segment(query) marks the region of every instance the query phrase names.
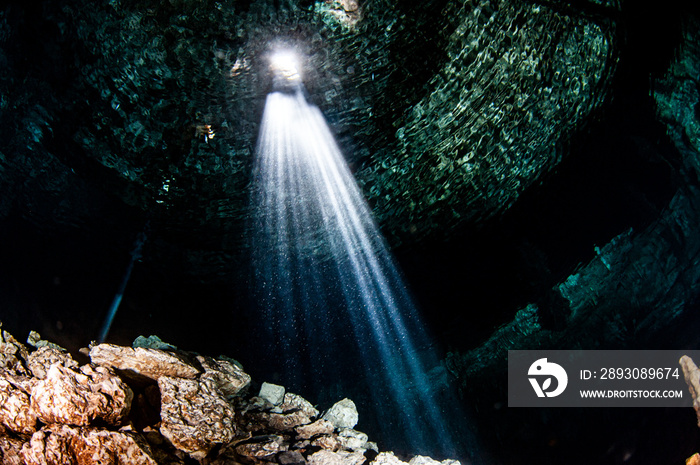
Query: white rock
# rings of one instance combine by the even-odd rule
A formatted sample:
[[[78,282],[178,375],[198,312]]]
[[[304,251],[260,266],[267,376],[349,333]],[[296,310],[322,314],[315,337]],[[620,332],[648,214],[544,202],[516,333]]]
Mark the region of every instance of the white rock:
[[[370,464],[379,465],[408,465],[396,457],[393,452],[383,452],[378,454],[374,461]]]
[[[343,449],[353,451],[361,449],[366,449],[366,445],[368,440],[368,436],[364,433],[355,430],[350,428],[342,428],[339,433],[338,438]]]
[[[408,465],[440,465],[440,462],[429,457],[425,456],[417,455],[412,458],[408,463],[410,464]]]
[[[277,385],[271,383],[263,382],[259,392],[258,397],[266,400],[274,405],[280,405],[283,403],[285,395],[285,387]]]
[[[337,428],[352,428],[357,424],[359,417],[355,404],[352,400],[346,398],[334,404],[324,415],[323,418],[329,421]]]

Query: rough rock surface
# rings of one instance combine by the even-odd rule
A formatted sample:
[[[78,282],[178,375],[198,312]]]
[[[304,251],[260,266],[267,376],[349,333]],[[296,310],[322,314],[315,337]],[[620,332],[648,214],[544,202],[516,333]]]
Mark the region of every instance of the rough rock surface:
[[[691,358],[685,355],[679,360],[679,362],[682,368],[685,380],[689,388],[691,396],[693,400],[693,406],[696,412],[698,419],[698,426],[700,426],[700,371]]]
[[[270,383],[264,382],[261,386],[258,396],[259,397],[269,402],[273,405],[280,405],[284,400],[285,392],[285,388],[281,386]]]
[[[58,363],[62,366],[68,368],[78,368],[78,363],[74,361],[70,355],[64,351],[55,347],[47,345],[42,345],[35,351],[29,354],[27,361],[27,367],[35,378],[44,379],[51,365]]]
[[[338,438],[340,442],[342,448],[348,450],[356,450],[365,449],[368,441],[368,437],[365,433],[357,431],[353,429],[349,428],[345,428],[340,430],[338,434]]]
[[[36,415],[30,407],[30,398],[25,386],[17,381],[17,376],[10,375],[6,372],[0,372],[0,424],[12,431],[22,434],[30,434],[34,433],[36,425]]]
[[[319,411],[308,401],[302,397],[296,394],[292,393],[286,393],[280,408],[285,412],[293,410],[299,410],[303,412],[307,417],[312,418],[319,416]]]
[[[197,356],[196,358],[205,371],[200,378],[202,380],[211,379],[223,394],[228,397],[232,397],[244,392],[249,387],[251,380],[250,376],[246,373],[237,365],[227,360],[216,360],[210,357]]]
[[[78,371],[55,364],[48,371],[45,378],[37,382],[31,389],[31,411],[41,421],[46,424],[56,423],[83,426],[88,425],[98,419],[113,425],[119,425],[129,412],[134,393],[120,378],[104,367],[85,365]]]
[[[203,458],[217,444],[224,444],[233,439],[235,431],[234,417],[235,413],[233,407],[225,401],[224,396],[212,380],[204,380],[200,381],[162,376],[158,381],[161,394],[161,414],[162,422],[160,428],[161,433],[177,448],[190,454],[194,457]]]
[[[178,348],[176,346],[163,342],[159,337],[154,335],[151,335],[147,337],[142,336],[138,336],[134,341],[132,345],[133,348],[144,348],[164,350],[175,350]]]
[[[336,403],[324,414],[323,419],[330,421],[336,428],[352,428],[357,424],[359,416],[355,405],[353,401],[346,398]]]
[[[104,465],[157,465],[156,461],[151,457],[150,449],[143,439],[132,433],[89,428],[81,428],[64,425],[53,425],[45,428],[35,433],[21,451],[21,455],[26,465],[66,464],[87,465],[99,464]]]
[[[20,440],[0,435],[0,462],[4,465],[24,465],[21,456],[21,451],[24,443]]]
[[[259,2],[250,10],[230,0],[208,3],[172,1],[155,8],[134,1],[96,5],[86,0],[47,7],[41,19],[57,27],[45,40],[56,50],[49,64],[61,72],[26,74],[19,57],[39,54],[9,26],[1,34],[3,73],[0,108],[13,108],[0,133],[13,152],[0,155],[3,187],[0,216],[14,208],[24,218],[45,228],[85,223],[85,212],[119,208],[103,198],[107,193],[144,212],[163,205],[164,224],[173,224],[156,252],[163,267],[173,262],[168,253],[176,249],[192,263],[182,267],[201,276],[219,276],[238,254],[237,232],[243,229],[255,136],[260,122],[254,105],[266,88],[265,61],[271,35],[300,30],[309,92],[336,124],[340,140],[355,139],[352,159],[363,166],[356,173],[384,229],[399,240],[447,230],[465,220],[510,205],[520,192],[556,164],[561,155],[553,148],[581,125],[606,96],[616,57],[615,8],[594,15],[556,2],[529,3],[512,0],[422,2],[411,15],[386,0],[315,2],[312,8],[289,6],[277,9],[272,2]],[[92,164],[101,166],[90,173],[95,182],[85,183],[80,172]],[[225,248],[215,251],[201,245],[203,235]],[[43,91],[55,87],[62,90],[57,94]],[[69,118],[80,113],[80,122]]]
[[[0,369],[10,370],[18,374],[28,374],[24,364],[27,359],[28,355],[27,349],[10,334],[2,329],[2,325],[0,323]]]
[[[450,371],[459,378],[464,389],[473,391],[483,385],[479,379],[505,369],[503,362],[509,349],[552,348],[571,348],[571,340],[594,341],[596,346],[619,347],[634,340],[644,340],[671,327],[687,312],[692,312],[696,297],[694,290],[700,283],[700,243],[697,239],[697,232],[700,228],[700,192],[694,179],[700,171],[700,114],[695,110],[700,103],[700,93],[690,76],[697,76],[700,65],[700,21],[689,21],[685,29],[683,43],[665,76],[654,83],[653,92],[658,116],[665,124],[669,135],[680,155],[677,177],[684,180],[655,221],[640,230],[629,229],[619,234],[603,246],[595,247],[595,255],[589,262],[578,267],[576,271],[551,289],[548,298],[553,304],[531,303],[518,311],[512,321],[498,329],[480,346],[468,352],[450,354],[446,362]]]
[[[300,439],[309,439],[315,436],[324,435],[329,435],[335,430],[335,426],[329,421],[324,419],[320,419],[308,425],[300,426],[296,428],[297,437]]]
[[[363,465],[374,453],[366,455],[367,449],[378,450],[362,432],[352,429],[358,421],[357,411],[352,400],[344,399],[330,408],[325,419],[318,419],[319,412],[308,400],[279,386],[273,386],[275,404],[263,398],[249,395],[250,376],[233,360],[222,357],[216,359],[187,352],[174,353],[167,349],[136,349],[104,344],[92,348],[92,363],[76,368],[76,362],[62,349],[50,343],[41,344],[31,353],[6,332],[2,339],[9,344],[10,363],[0,371],[0,460],[7,465],[91,464],[130,465],[182,465],[196,461],[203,465]],[[17,374],[28,361],[33,377]],[[165,376],[165,372],[178,373],[183,376]],[[174,367],[163,366],[166,361],[173,361]],[[411,465],[435,465],[423,462]]]
[[[163,376],[193,379],[201,372],[181,356],[176,353],[153,349],[123,347],[110,344],[101,344],[90,348],[90,358],[94,364],[109,366],[127,373],[131,373],[156,380]]]

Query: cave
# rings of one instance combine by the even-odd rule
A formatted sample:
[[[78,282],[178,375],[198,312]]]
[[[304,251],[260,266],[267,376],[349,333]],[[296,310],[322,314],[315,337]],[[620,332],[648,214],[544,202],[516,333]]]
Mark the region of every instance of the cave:
[[[690,408],[508,408],[508,350],[700,350],[700,158],[700,18],[682,2],[674,0],[653,7],[619,0],[426,0],[418,3],[377,0],[63,0],[52,2],[29,0],[0,6],[0,310],[1,327],[21,340],[33,330],[82,360],[81,350],[97,341],[129,346],[139,336],[155,335],[185,351],[236,358],[256,380],[285,385],[324,409],[345,396],[357,402],[362,430],[398,454],[413,454],[411,439],[391,431],[364,392],[374,388],[352,382],[370,338],[350,331],[347,320],[327,318],[314,334],[292,337],[277,348],[278,338],[259,329],[269,323],[294,329],[299,324],[264,312],[274,304],[256,284],[258,225],[267,213],[255,203],[263,177],[259,163],[268,95],[291,93],[271,59],[277,49],[294,50],[296,64],[277,65],[284,77],[302,80],[304,103],[319,110],[376,227],[376,233],[414,309],[426,342],[419,349],[434,355],[441,370],[434,381],[448,385],[465,419],[448,426],[456,438],[455,457],[429,447],[423,452],[476,464],[681,463],[700,450],[700,429]],[[304,254],[321,254],[326,245],[320,220],[305,225]],[[328,349],[313,347],[324,324],[340,326]],[[309,374],[324,370],[346,380],[312,384]],[[300,195],[286,199],[289,211],[304,200]],[[313,261],[319,278],[332,273]],[[306,361],[289,369],[293,354]],[[310,284],[303,298],[314,300]]]

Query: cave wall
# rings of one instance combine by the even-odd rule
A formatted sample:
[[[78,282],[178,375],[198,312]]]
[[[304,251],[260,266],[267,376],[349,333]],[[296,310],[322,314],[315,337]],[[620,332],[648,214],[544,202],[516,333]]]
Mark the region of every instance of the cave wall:
[[[564,152],[560,147],[605,99],[616,61],[616,3],[491,1],[467,2],[434,0],[411,6],[380,0],[332,2],[204,1],[135,2],[127,0],[95,3],[78,1],[13,5],[0,9],[1,135],[6,142],[0,153],[2,183],[1,218],[15,215],[45,230],[113,229],[122,235],[104,238],[107,243],[122,246],[149,220],[153,232],[146,256],[164,269],[178,269],[201,280],[228,279],[245,261],[248,225],[252,162],[264,97],[272,87],[267,58],[275,46],[293,46],[300,52],[303,77],[310,99],[324,111],[385,235],[394,246],[432,236],[440,237],[469,222],[477,222],[507,208],[530,185],[555,166]]]

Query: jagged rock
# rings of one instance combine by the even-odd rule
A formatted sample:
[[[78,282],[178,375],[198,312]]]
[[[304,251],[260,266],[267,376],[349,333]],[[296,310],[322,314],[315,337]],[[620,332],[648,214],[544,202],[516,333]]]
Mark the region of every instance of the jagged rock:
[[[216,444],[225,444],[233,438],[235,433],[234,417],[235,413],[231,405],[223,399],[223,395],[212,379],[200,381],[162,376],[158,380],[161,396],[161,423],[160,432],[178,449],[197,459],[203,458]]]
[[[370,463],[376,465],[408,465],[396,457],[393,452],[383,452],[378,454],[376,458]]]
[[[136,338],[132,344],[132,348],[144,348],[162,350],[176,350],[177,347],[161,340],[158,336],[152,335],[148,336],[147,338],[141,335]]]
[[[26,465],[68,464],[85,465],[99,464],[104,465],[158,465],[151,456],[149,447],[142,439],[133,433],[100,429],[72,427],[65,425],[53,425],[36,432],[22,450],[21,455]]]
[[[283,414],[273,413],[269,414],[268,426],[276,431],[283,432],[290,431],[296,427],[308,424],[312,421],[303,411],[297,411]]]
[[[324,415],[323,418],[329,421],[337,428],[352,428],[357,424],[359,417],[355,404],[352,400],[346,398],[334,404]]]
[[[47,347],[55,349],[58,351],[64,352],[66,350],[54,343],[41,339],[41,335],[35,331],[30,331],[29,335],[27,339],[27,344],[38,349]]]
[[[327,450],[321,450],[308,457],[308,461],[309,465],[361,465],[364,461],[365,457],[360,454],[352,454],[334,452]],[[359,455],[359,457],[355,456]]]
[[[2,324],[0,321],[0,369],[9,370],[17,374],[24,375],[28,375],[29,374],[24,365],[24,363],[27,359],[28,355],[27,349],[10,334],[2,329]]]
[[[446,459],[441,462],[430,457],[418,455],[412,458],[408,463],[410,465],[460,465],[460,462],[458,460],[454,460]]]
[[[368,436],[364,433],[348,428],[344,428],[339,431],[338,438],[340,442],[342,448],[348,450],[352,451],[356,450],[365,449],[368,440]]]
[[[119,425],[129,411],[133,397],[133,392],[121,379],[105,367],[82,366],[79,372],[55,363],[49,369],[45,379],[39,381],[31,388],[31,411],[41,421],[46,424],[57,423],[84,426],[99,418],[108,424]]]
[[[266,400],[273,405],[279,405],[283,403],[285,395],[285,387],[265,382],[264,381],[259,391],[258,397]]]
[[[48,370],[54,363],[58,363],[67,368],[77,368],[78,364],[71,356],[60,348],[56,348],[55,345],[45,345],[41,346],[35,351],[28,355],[27,363],[27,367],[34,376],[39,379],[44,379]]]
[[[292,410],[299,410],[303,411],[305,415],[312,419],[318,416],[319,412],[309,401],[305,399],[301,396],[293,393],[286,393],[283,402],[279,407],[285,412]]]
[[[306,465],[307,462],[303,455],[298,451],[287,451],[279,454],[277,460],[280,465]]]
[[[251,431],[272,430],[275,432],[288,432],[299,426],[311,423],[311,419],[301,411],[298,410],[287,413],[264,412],[257,412],[247,413],[245,416],[248,421],[248,427]]]
[[[210,357],[197,356],[196,358],[204,369],[205,373],[201,375],[200,380],[208,379],[212,379],[217,386],[225,396],[232,397],[244,393],[248,388],[252,378],[238,366],[226,360],[216,360]]]
[[[91,348],[89,355],[94,364],[109,366],[127,374],[142,376],[155,380],[164,376],[189,379],[194,379],[199,375],[200,371],[181,355],[177,353],[153,349],[124,347],[111,344],[100,344]]]
[[[287,451],[289,447],[284,442],[283,436],[273,435],[254,438],[250,441],[236,446],[235,450],[239,455],[253,459],[263,459],[268,458],[280,452]]]
[[[334,435],[323,435],[318,437],[311,441],[311,445],[317,447],[330,451],[334,452],[339,450],[341,445],[339,439]]]
[[[371,450],[378,453],[379,451],[379,449],[377,443],[372,441],[368,441],[365,447],[367,450]]]
[[[416,456],[415,456],[409,460],[408,465],[440,465],[440,462],[430,457],[418,455]]]
[[[0,372],[0,424],[17,433],[24,434],[33,434],[36,429],[36,415],[30,410],[30,397],[26,388],[17,383],[12,375]]]
[[[320,435],[327,435],[332,434],[335,428],[332,423],[327,420],[321,419],[307,425],[296,427],[297,439],[309,439],[315,436]]]
[[[22,441],[5,436],[0,435],[0,462],[4,465],[23,465],[22,459],[20,454],[23,445]]]
[[[359,452],[343,451],[336,452],[343,458],[346,465],[362,465],[367,460],[363,453]]]
[[[685,380],[689,388],[691,396],[693,400],[693,406],[696,412],[696,415],[698,419],[698,426],[700,426],[700,371],[691,358],[685,355],[680,358],[679,362],[682,368]]]

